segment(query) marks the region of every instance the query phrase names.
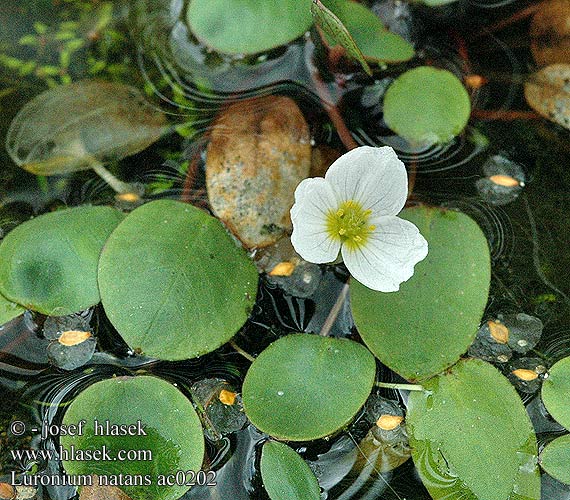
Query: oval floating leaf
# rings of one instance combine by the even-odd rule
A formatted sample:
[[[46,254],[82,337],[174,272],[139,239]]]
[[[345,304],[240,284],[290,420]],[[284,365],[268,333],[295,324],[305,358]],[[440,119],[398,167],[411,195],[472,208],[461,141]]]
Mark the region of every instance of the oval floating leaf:
[[[122,213],[110,207],[93,207],[85,206],[61,210],[39,216],[18,226],[7,235],[0,246],[0,292],[10,300],[31,309],[47,315],[66,315],[86,309],[98,303],[100,299],[97,281],[97,264],[101,250],[107,238],[123,217]]]
[[[268,441],[263,446],[260,466],[264,487],[272,500],[320,500],[320,488],[316,477],[306,462],[295,451],[285,444],[273,441]]]
[[[423,482],[433,498],[467,498],[491,500],[540,500],[540,476],[537,466],[537,446],[532,426],[521,400],[508,380],[489,364],[481,360],[469,359],[461,361],[447,373],[439,375],[424,383],[425,392],[411,392],[408,404],[407,424],[412,450],[412,456]]]
[[[0,296],[0,326],[3,325],[21,314],[26,310],[15,303],[10,301],[1,295]]]
[[[486,238],[476,223],[465,214],[428,207],[418,207],[402,211],[402,217],[414,223],[428,242],[429,252],[425,260],[416,265],[414,276],[402,284],[399,292],[389,293],[376,292],[355,281],[351,281],[351,302],[355,322],[365,343],[382,362],[407,379],[418,380],[437,374],[456,362],[474,340],[487,301],[490,279],[490,258]]]
[[[529,106],[542,116],[570,130],[570,89],[568,83],[570,80],[570,64],[553,64],[542,69],[530,77],[524,86],[525,97]]]
[[[396,79],[387,90],[384,99],[384,119],[387,125],[395,132],[410,142],[425,145],[448,142],[463,131],[470,116],[470,100],[469,95],[459,79],[451,72],[431,67],[423,66],[407,71]]]
[[[200,421],[190,401],[176,388],[164,380],[149,376],[121,377],[100,381],[90,386],[73,400],[66,412],[63,421],[63,425],[77,425],[84,419],[85,425],[81,436],[62,435],[60,441],[63,448],[67,451],[68,457],[63,456],[63,466],[68,474],[73,475],[97,473],[100,481],[105,476],[111,485],[114,478],[130,476],[134,482],[137,476],[149,476],[151,485],[138,485],[126,484],[124,478],[121,489],[134,500],[176,500],[188,490],[186,474],[182,485],[159,485],[158,476],[176,474],[176,471],[197,471],[201,469],[204,453],[204,440]],[[92,460],[85,453],[104,449],[108,454]],[[117,426],[131,427],[133,435],[118,435]],[[131,452],[130,459],[121,458],[120,453]],[[95,423],[99,424],[97,436]]]
[[[540,464],[542,467],[549,475],[562,482],[570,485],[570,434],[566,434],[550,442],[542,451],[540,455]]]
[[[137,89],[123,84],[86,80],[63,86],[58,86],[44,92],[26,104],[11,123],[6,140],[7,150],[14,162],[26,170],[39,175],[62,174],[92,168],[93,164],[122,159],[143,150],[160,138],[166,129],[166,121],[164,113],[149,105]]]
[[[268,246],[276,241],[290,230],[291,224],[289,212],[294,201],[294,191],[298,184],[309,175],[311,164],[311,149],[309,128],[297,104],[290,98],[282,96],[267,96],[261,98],[244,100],[227,107],[214,123],[207,150],[206,171],[206,182],[209,200],[214,212],[236,235],[249,248]]]
[[[306,334],[292,334],[277,340],[261,353],[249,368],[243,384],[243,402],[246,413],[252,423],[262,431],[276,438],[297,441],[313,440],[332,434],[348,423],[363,405],[371,391],[375,375],[375,361],[371,354],[361,345],[353,341]]]
[[[371,62],[381,62],[392,63],[409,61],[415,54],[413,46],[397,34],[388,31],[377,16],[367,8],[359,3],[349,0],[323,0],[323,4],[337,17],[366,59]],[[340,41],[347,38],[338,39],[338,35],[332,38],[329,33],[329,45],[340,43],[346,48],[348,48]]]
[[[554,364],[548,372],[548,377],[545,377],[542,387],[542,399],[546,408],[552,417],[568,430],[570,430],[570,399],[568,396],[570,393],[570,357],[565,357]]]
[[[292,41],[308,30],[312,22],[310,10],[311,0],[281,0],[277,3],[273,0],[193,0],[188,4],[187,22],[194,35],[206,46],[221,53],[232,54],[254,54],[272,49]]]
[[[99,267],[99,283],[103,305],[110,320],[131,348],[140,348],[146,355],[169,360],[187,359],[212,351],[228,341],[245,322],[255,301],[258,276],[254,266],[243,250],[236,245],[219,221],[189,204],[168,200],[158,200],[141,206],[128,215],[109,238],[101,255]]]

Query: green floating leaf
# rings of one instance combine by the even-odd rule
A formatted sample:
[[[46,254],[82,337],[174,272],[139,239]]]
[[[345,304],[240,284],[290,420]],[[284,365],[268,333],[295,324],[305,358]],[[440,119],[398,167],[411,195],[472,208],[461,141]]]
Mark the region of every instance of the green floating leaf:
[[[549,475],[562,482],[570,485],[570,434],[568,434],[552,440],[542,451],[540,455],[540,464],[542,467]]]
[[[273,441],[268,441],[263,446],[260,466],[264,487],[272,500],[320,500],[320,488],[316,477],[305,461],[295,451],[285,444]]]
[[[312,22],[310,11],[311,0],[281,0],[277,3],[273,0],[192,0],[188,6],[186,18],[191,31],[204,45],[219,52],[227,54],[253,54],[269,50],[290,42],[299,37],[309,29]]]
[[[99,474],[99,482],[105,475],[110,485],[118,485],[134,500],[176,500],[190,489],[185,483],[191,480],[191,476],[178,477],[177,486],[159,485],[159,475],[176,475],[177,471],[197,471],[201,469],[204,453],[204,440],[200,421],[190,401],[177,389],[166,381],[150,376],[120,377],[97,382],[78,395],[65,412],[63,425],[77,425],[84,419],[86,423],[81,436],[61,435],[60,442],[69,455],[63,458],[63,466],[69,475]],[[110,426],[133,426],[132,431],[138,435],[122,435],[110,434],[112,427],[106,428],[107,421]],[[127,484],[124,478],[131,476],[130,482],[146,476],[151,485]],[[90,460],[85,454],[105,449],[108,455]],[[98,429],[107,435],[96,434],[95,422],[100,425]],[[129,459],[119,454],[126,451],[131,453]],[[118,480],[120,474],[123,478],[123,483],[110,483]],[[139,420],[143,431],[137,428]]]
[[[0,326],[4,324],[18,316],[26,310],[17,304],[10,301],[1,295],[0,296]]]
[[[438,373],[455,363],[474,340],[487,301],[490,279],[490,257],[486,238],[476,223],[465,214],[428,207],[418,207],[402,211],[402,217],[414,223],[428,242],[429,252],[427,258],[416,265],[414,276],[400,286],[400,292],[388,293],[376,292],[355,281],[351,280],[351,302],[355,322],[364,341],[378,359],[408,380],[420,380]]]
[[[199,209],[188,204],[169,200],[159,200],[141,206],[128,215],[109,238],[101,255],[99,267],[99,283],[103,305],[110,320],[127,343],[134,348],[140,348],[145,355],[171,360],[192,358],[214,350],[228,341],[245,322],[255,301],[258,277],[255,267],[243,250],[236,245],[220,222]]]
[[[243,384],[243,402],[246,413],[252,423],[262,431],[276,438],[294,441],[303,441],[316,439],[332,434],[350,422],[365,402],[371,391],[375,376],[375,360],[368,350],[356,342],[307,334],[292,334],[277,340],[259,355],[248,371]]]
[[[408,404],[407,426],[412,450],[412,457],[423,482],[433,498],[459,498],[469,500],[540,500],[540,475],[537,465],[537,445],[532,426],[521,400],[513,387],[504,376],[490,364],[476,359],[461,360],[447,373],[439,375],[424,383],[425,392],[411,392]]]
[[[546,408],[552,417],[568,430],[570,430],[570,357],[565,357],[554,364],[549,370],[548,375],[544,380],[542,386],[542,399]]]
[[[351,37],[353,41],[368,61],[392,63],[408,61],[415,56],[414,47],[408,42],[398,35],[387,30],[378,17],[366,7],[356,2],[349,0],[323,0],[323,4],[334,13]],[[340,43],[346,48],[339,38],[332,36],[329,41],[332,46],[335,42]]]
[[[110,207],[93,207],[85,206],[61,210],[43,215],[19,225],[6,236],[0,246],[0,291],[6,298],[25,307],[47,315],[66,315],[86,309],[98,303],[100,298],[97,282],[97,264],[101,250],[107,238],[123,217],[122,213]]]
[[[86,80],[49,89],[33,99],[22,108],[12,122],[6,138],[6,148],[14,162],[24,169],[38,175],[52,175],[90,169],[95,164],[118,160],[141,151],[160,138],[166,130],[166,121],[164,113],[149,105],[137,89],[123,84]]]
[[[406,72],[395,80],[387,90],[384,99],[384,120],[391,129],[411,143],[427,146],[437,143],[446,143],[462,132],[469,120],[471,108],[469,95],[460,80],[451,72],[431,67],[423,66]]]
[[[372,71],[360,49],[340,19],[319,0],[312,0],[311,13],[315,22],[326,34],[334,43],[330,44],[338,44],[342,46],[350,56],[359,62],[367,74],[372,76]]]

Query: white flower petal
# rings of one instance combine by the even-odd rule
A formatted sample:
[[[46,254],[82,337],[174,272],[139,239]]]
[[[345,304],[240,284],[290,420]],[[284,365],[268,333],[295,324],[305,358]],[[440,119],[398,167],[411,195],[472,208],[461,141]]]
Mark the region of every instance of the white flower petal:
[[[293,231],[291,237],[291,241],[296,252],[305,260],[315,263],[326,263],[334,261],[337,257],[340,250],[340,240],[332,239],[326,228],[326,218],[329,211],[338,209],[339,201],[331,185],[324,178],[310,178],[302,181],[298,186],[295,192],[295,203],[291,210],[291,218],[293,225]]]
[[[326,172],[325,179],[331,183],[343,201],[348,200],[359,201],[365,210],[371,209],[374,215],[396,215],[401,211],[406,201],[408,188],[406,168],[391,147],[376,147],[362,146],[348,152],[335,161]]]
[[[372,289],[384,292],[398,291],[401,283],[408,280],[414,274],[414,266],[426,257],[428,252],[428,243],[413,223],[394,216],[383,216],[370,221],[377,227],[361,248],[353,250],[343,245],[342,252],[343,260],[353,277],[366,286]]]

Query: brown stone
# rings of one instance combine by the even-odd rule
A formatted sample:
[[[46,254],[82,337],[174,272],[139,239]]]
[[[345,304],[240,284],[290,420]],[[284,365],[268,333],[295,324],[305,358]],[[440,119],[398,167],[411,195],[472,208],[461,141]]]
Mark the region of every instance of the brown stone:
[[[544,2],[540,7],[534,16],[530,27],[531,49],[534,58],[538,65],[543,66],[559,63],[565,63],[570,64],[570,1],[566,0],[556,0],[548,2]]]
[[[555,64],[546,67],[531,76],[524,85],[525,97],[529,106],[542,116],[570,130],[570,64]]]
[[[3,500],[12,500],[16,497],[16,492],[13,486],[7,483],[0,483],[0,499]]]
[[[81,488],[79,500],[131,500],[131,498],[118,487],[112,486],[99,485],[99,477],[96,475],[92,475],[93,481],[93,486],[85,486]]]
[[[308,126],[299,108],[292,99],[282,96],[268,96],[260,98],[245,100],[231,105],[215,120],[207,150],[206,171],[206,180],[209,202],[214,212],[248,248],[263,247],[272,244],[291,229],[290,209],[294,201],[294,191],[298,184],[309,175],[311,164],[311,146]]]

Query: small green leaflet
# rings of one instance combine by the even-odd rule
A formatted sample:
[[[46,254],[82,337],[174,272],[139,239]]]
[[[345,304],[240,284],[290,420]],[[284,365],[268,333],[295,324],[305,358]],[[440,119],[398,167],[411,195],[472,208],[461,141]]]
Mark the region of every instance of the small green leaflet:
[[[336,42],[342,46],[347,52],[351,56],[359,62],[367,74],[372,76],[372,71],[369,65],[366,61],[362,52],[340,19],[319,0],[312,0],[311,11],[315,24]]]

